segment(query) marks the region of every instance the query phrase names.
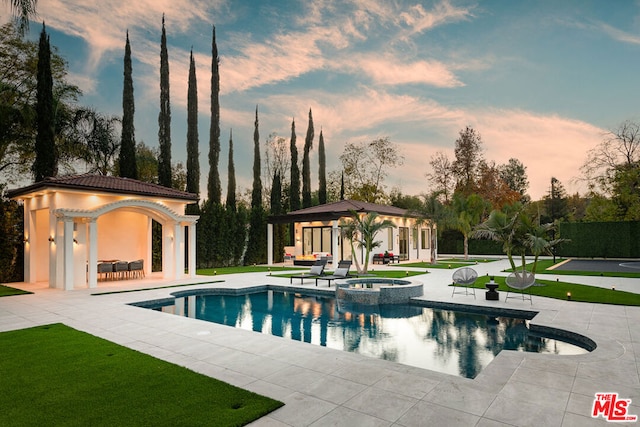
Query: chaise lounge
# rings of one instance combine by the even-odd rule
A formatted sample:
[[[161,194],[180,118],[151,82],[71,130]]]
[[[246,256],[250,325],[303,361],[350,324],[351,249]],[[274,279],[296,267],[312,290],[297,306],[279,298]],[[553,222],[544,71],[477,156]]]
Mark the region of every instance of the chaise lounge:
[[[316,286],[318,286],[318,280],[324,280],[328,281],[328,286],[330,286],[332,280],[340,279],[344,279],[350,277],[356,277],[349,274],[350,267],[352,263],[350,260],[344,260],[339,262],[338,266],[332,275],[322,276],[316,277]]]
[[[314,278],[318,277],[323,275],[324,271],[327,261],[326,259],[317,259],[313,265],[308,273],[303,273],[299,275],[292,275],[290,278],[290,283],[292,283],[293,279],[300,279],[302,284],[305,279]]]

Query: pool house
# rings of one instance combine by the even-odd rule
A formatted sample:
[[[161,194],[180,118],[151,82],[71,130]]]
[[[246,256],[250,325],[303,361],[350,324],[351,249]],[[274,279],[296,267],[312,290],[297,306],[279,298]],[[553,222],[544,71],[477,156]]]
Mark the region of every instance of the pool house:
[[[70,290],[77,288],[97,288],[99,265],[135,263],[139,275],[151,274],[152,252],[152,221],[159,223],[162,229],[162,269],[160,279],[173,280],[185,277],[195,277],[196,243],[196,224],[199,217],[185,214],[185,205],[198,202],[198,196],[158,185],[120,177],[85,174],[45,179],[25,187],[9,191],[8,196],[23,203],[24,215],[24,282],[31,283],[48,281],[49,287]],[[103,276],[112,279],[124,276],[124,271]],[[186,266],[185,255],[189,259]]]
[[[319,257],[327,257],[335,266],[339,260],[352,260],[351,243],[340,234],[340,222],[352,217],[352,210],[360,216],[375,211],[381,220],[388,219],[396,226],[379,232],[375,239],[382,242],[378,248],[373,249],[369,261],[371,265],[374,255],[387,252],[397,256],[400,261],[413,260],[431,261],[431,245],[435,245],[436,237],[432,240],[430,223],[419,221],[418,217],[401,208],[352,200],[342,200],[337,202],[320,205],[294,211],[284,215],[269,217],[267,234],[268,240],[268,264],[273,264],[273,225],[278,224],[293,224],[292,245],[285,247],[285,259],[291,258],[295,261],[311,261]],[[365,251],[356,247],[356,255],[360,263],[364,261]]]

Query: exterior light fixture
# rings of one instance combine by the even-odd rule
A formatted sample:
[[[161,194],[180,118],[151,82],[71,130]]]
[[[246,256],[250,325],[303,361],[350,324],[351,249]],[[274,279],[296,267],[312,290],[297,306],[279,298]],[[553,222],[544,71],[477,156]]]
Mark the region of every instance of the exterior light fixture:
[[[73,241],[75,244],[79,244],[78,240],[75,238],[74,237]]]
[[[616,289],[615,285],[613,286],[612,286],[611,290],[612,288],[612,292],[613,291],[617,290]]]
[[[55,240],[53,236],[49,236],[48,241],[50,242],[54,242],[54,240]]]
[[[26,235],[23,239],[24,244],[25,243],[28,243],[29,241],[29,239]]]
[[[570,302],[571,298],[571,292],[567,292],[567,300],[569,300]]]

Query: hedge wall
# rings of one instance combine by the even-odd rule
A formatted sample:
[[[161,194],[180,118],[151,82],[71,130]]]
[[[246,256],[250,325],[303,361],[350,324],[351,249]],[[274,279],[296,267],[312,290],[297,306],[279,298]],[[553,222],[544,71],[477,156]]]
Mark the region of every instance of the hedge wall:
[[[560,237],[571,240],[560,245],[557,251],[558,255],[565,257],[571,256],[576,257],[629,258],[640,258],[640,221],[632,222],[599,222],[577,223],[560,223]]]
[[[438,239],[438,253],[445,254],[464,254],[464,240],[462,235],[460,232],[453,230],[445,230]],[[488,240],[469,239],[469,255],[502,255],[503,253],[501,244],[494,241]]]

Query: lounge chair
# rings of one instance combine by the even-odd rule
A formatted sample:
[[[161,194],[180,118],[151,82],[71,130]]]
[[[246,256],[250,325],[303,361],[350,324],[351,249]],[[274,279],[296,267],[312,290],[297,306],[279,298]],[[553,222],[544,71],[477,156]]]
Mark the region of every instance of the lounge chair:
[[[293,279],[301,279],[301,285],[305,279],[318,277],[323,275],[325,266],[327,262],[326,259],[319,259],[315,261],[315,262],[308,273],[303,273],[299,275],[295,275],[290,277],[290,283],[292,283]]]
[[[532,299],[531,292],[530,288],[535,284],[535,276],[533,273],[526,271],[517,271],[510,274],[505,280],[505,282],[510,289],[519,290],[523,301],[526,299],[528,299],[532,305]],[[528,298],[525,298],[525,292],[528,288]],[[505,298],[505,303],[509,296],[509,289]],[[511,296],[511,298],[516,298],[515,296]]]
[[[316,277],[316,286],[318,286],[318,280],[324,280],[328,281],[328,286],[330,286],[332,280],[340,279],[344,279],[350,277],[354,277],[349,272],[352,262],[348,260],[344,260],[339,262],[338,266],[332,275],[320,276]]]
[[[452,277],[453,283],[453,289],[452,296],[457,293],[463,293],[463,291],[456,291],[456,288],[464,287],[464,294],[467,295],[473,294],[475,300],[476,296],[475,293],[475,289],[473,286],[478,276],[477,272],[473,269],[469,267],[462,267],[454,272]]]

